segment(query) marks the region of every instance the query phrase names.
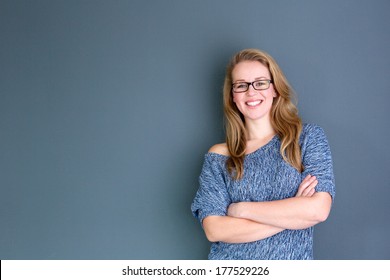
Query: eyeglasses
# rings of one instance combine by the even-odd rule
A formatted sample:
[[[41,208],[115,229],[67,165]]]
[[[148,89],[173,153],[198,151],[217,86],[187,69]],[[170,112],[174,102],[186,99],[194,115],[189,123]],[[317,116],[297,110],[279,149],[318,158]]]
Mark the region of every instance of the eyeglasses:
[[[256,90],[265,90],[269,88],[271,82],[272,83],[274,82],[271,80],[256,80],[258,81],[250,82],[241,82],[233,83],[232,86],[232,91],[235,93],[239,93],[246,92],[249,88],[250,84]]]

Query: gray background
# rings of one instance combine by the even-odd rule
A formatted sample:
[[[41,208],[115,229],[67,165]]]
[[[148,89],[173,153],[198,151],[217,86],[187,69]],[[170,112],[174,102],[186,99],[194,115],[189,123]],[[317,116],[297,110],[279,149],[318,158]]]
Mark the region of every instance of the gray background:
[[[224,140],[221,91],[225,67],[232,54],[243,48],[253,47],[264,49],[276,59],[297,92],[301,116],[305,122],[316,123],[324,128],[329,139],[333,155],[337,189],[335,204],[329,219],[315,228],[315,258],[320,259],[390,259],[389,188],[390,177],[389,126],[390,16],[390,1],[309,1],[181,1],[100,1],[82,0],[44,1],[0,0],[0,239],[0,259],[203,259],[207,257],[209,245],[198,223],[190,214],[190,205],[198,186],[197,181],[204,155],[210,146]]]

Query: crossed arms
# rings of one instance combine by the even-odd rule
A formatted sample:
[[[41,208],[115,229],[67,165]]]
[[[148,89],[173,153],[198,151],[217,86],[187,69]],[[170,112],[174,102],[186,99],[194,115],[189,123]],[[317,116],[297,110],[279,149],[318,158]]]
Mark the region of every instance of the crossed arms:
[[[316,192],[315,187],[318,182],[316,177],[308,175],[301,183],[295,197],[280,200],[263,202],[242,202],[229,204],[227,216],[208,216],[203,221],[203,226],[206,236],[210,242],[215,242],[220,241],[228,243],[239,243],[250,242],[266,238],[276,234],[286,229],[304,229],[315,225],[326,220],[331,209],[332,199],[329,193],[325,192]]]

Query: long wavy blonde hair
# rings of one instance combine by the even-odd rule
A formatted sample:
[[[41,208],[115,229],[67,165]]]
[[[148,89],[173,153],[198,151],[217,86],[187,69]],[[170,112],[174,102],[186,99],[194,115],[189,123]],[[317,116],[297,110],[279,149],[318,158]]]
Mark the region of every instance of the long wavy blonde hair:
[[[263,51],[256,49],[245,49],[234,55],[227,67],[223,91],[223,97],[225,121],[226,141],[230,156],[227,162],[227,169],[234,179],[241,179],[243,175],[244,171],[243,167],[246,149],[247,135],[244,116],[241,113],[233,101],[232,86],[232,71],[237,64],[243,61],[258,61],[269,69],[274,88],[277,96],[274,98],[271,110],[271,124],[274,129],[281,140],[280,153],[284,160],[290,164],[300,172],[304,169],[301,158],[301,150],[299,144],[299,138],[302,128],[302,123],[296,106],[293,101],[294,93],[282,71],[276,62],[270,55]]]

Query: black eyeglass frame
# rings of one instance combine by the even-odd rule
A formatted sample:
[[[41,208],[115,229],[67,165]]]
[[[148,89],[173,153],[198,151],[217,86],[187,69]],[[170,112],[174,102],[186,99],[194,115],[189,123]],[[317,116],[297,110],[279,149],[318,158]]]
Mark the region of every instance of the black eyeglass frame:
[[[258,80],[251,82],[237,82],[232,84],[232,89],[231,89],[233,93],[241,93],[245,92],[249,90],[249,86],[252,85],[252,87],[256,90],[265,90],[269,88],[271,83],[273,83],[273,80],[269,79],[264,79],[262,80]],[[268,84],[267,88],[258,89],[253,85],[258,82],[262,82],[263,81],[267,81],[268,83]],[[237,84],[247,84],[247,86],[246,90],[238,91],[234,90],[234,85],[236,85]]]

